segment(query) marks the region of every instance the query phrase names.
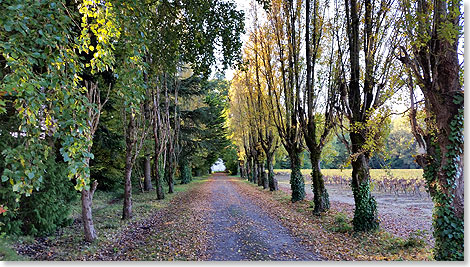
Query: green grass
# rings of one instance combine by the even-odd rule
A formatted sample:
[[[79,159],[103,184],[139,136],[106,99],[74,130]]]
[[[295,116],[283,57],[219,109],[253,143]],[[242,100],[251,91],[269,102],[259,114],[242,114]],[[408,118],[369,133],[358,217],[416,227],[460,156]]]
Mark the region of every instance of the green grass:
[[[28,260],[27,258],[21,255],[18,255],[16,251],[12,248],[14,244],[14,242],[18,242],[16,238],[7,237],[4,233],[0,236],[0,261],[23,261]]]
[[[334,221],[330,227],[329,228],[330,231],[342,233],[351,232],[353,228],[352,229],[351,220],[346,214],[342,212],[338,212],[334,217]]]
[[[93,215],[94,225],[98,235],[97,240],[90,244],[83,242],[83,227],[81,223],[76,223],[61,229],[62,234],[57,236],[51,235],[46,239],[52,243],[61,244],[54,247],[54,251],[60,260],[73,260],[86,253],[92,253],[105,244],[112,241],[113,236],[123,230],[129,224],[133,222],[145,219],[160,209],[167,206],[173,197],[180,192],[184,192],[195,186],[208,180],[208,176],[194,177],[192,181],[188,184],[175,184],[174,189],[175,194],[168,194],[168,187],[164,185],[165,199],[161,200],[157,200],[155,190],[149,192],[141,193],[138,187],[133,187],[132,199],[133,203],[133,217],[129,220],[121,221],[123,200],[123,189],[112,192],[96,191],[93,200]],[[27,258],[18,255],[13,248],[14,242],[18,243],[33,244],[34,238],[23,236],[13,238],[3,237],[0,236],[0,260],[27,260]],[[77,201],[70,207],[72,220],[81,218],[81,203],[79,197]]]

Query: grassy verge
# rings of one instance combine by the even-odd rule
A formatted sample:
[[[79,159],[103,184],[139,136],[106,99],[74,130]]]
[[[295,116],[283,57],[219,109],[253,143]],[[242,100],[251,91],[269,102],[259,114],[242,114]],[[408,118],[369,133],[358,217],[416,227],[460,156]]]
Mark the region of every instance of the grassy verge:
[[[187,191],[194,186],[207,180],[207,176],[195,177],[191,183],[182,185],[176,184],[174,188],[175,194],[165,194],[165,200],[156,200],[156,195],[155,190],[143,193],[134,187],[132,198],[133,202],[133,217],[129,220],[121,221],[123,200],[123,191],[111,192],[96,191],[93,201],[93,213],[94,225],[98,235],[97,240],[89,244],[83,240],[83,231],[80,219],[81,208],[79,200],[71,206],[71,216],[74,221],[72,225],[60,229],[53,235],[40,238],[33,238],[29,236],[9,237],[0,237],[0,260],[5,261],[26,260],[30,259],[37,260],[75,260],[86,254],[92,253],[106,243],[111,241],[115,235],[124,229],[130,224],[137,221],[144,220],[162,208],[168,206],[170,202],[178,193]],[[16,248],[30,257],[26,257],[16,254]],[[164,187],[165,193],[168,191],[168,187]],[[52,257],[50,252],[53,252]]]
[[[407,238],[396,237],[383,230],[365,233],[357,233],[352,230],[352,219],[346,214],[334,207],[329,211],[319,216],[313,216],[312,211],[312,202],[306,200],[292,203],[288,194],[280,190],[272,192],[263,189],[245,180],[239,180],[244,192],[256,203],[273,217],[278,220],[306,245],[310,247],[314,252],[329,260],[366,260],[370,261],[385,260],[411,260],[415,261],[432,260],[432,247],[425,242],[421,232],[413,233]]]

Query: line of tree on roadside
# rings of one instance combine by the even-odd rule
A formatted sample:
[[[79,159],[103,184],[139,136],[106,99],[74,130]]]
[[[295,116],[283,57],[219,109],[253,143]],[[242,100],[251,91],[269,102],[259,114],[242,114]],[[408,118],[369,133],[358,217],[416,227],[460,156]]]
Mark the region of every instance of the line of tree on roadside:
[[[292,203],[305,199],[304,179],[300,171],[304,152],[308,152],[310,158],[314,208],[313,213],[319,216],[330,208],[329,197],[321,171],[320,164],[328,143],[333,139],[342,143],[346,149],[348,162],[352,168],[351,186],[355,203],[353,223],[354,231],[371,231],[379,228],[376,202],[370,190],[370,159],[387,149],[386,142],[396,99],[407,99],[408,108],[406,112],[417,147],[415,161],[424,171],[424,177],[435,206],[433,220],[435,242],[434,257],[438,260],[464,260],[464,228],[463,117],[464,103],[463,64],[459,57],[459,42],[463,42],[462,36],[463,18],[461,1],[358,0],[332,1],[310,0],[266,0],[251,3],[251,14],[253,21],[248,34],[248,41],[243,49],[243,64],[234,75],[230,91],[230,110],[227,116],[232,142],[237,146],[242,177],[275,191],[273,175],[273,156],[281,145],[289,157],[291,196]],[[268,167],[268,179],[264,170],[265,162]]]

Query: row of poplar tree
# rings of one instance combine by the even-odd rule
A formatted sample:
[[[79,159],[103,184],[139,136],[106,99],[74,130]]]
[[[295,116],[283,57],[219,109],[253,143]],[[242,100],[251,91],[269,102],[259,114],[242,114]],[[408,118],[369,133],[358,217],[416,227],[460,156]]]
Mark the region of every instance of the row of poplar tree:
[[[201,142],[216,137],[216,142],[202,144],[217,151],[226,145],[221,116],[224,108],[224,91],[229,85],[220,79],[208,81],[213,65],[224,69],[238,60],[241,43],[240,36],[244,28],[244,13],[236,10],[235,4],[216,0],[153,1],[145,0],[116,1],[72,0],[65,1],[51,0],[8,0],[0,2],[0,115],[2,123],[0,131],[0,156],[2,231],[9,232],[23,224],[48,225],[50,231],[60,222],[51,219],[66,213],[67,205],[58,210],[56,203],[68,203],[69,199],[60,196],[62,191],[80,190],[84,236],[87,241],[92,241],[98,237],[93,224],[92,199],[98,184],[97,180],[90,177],[90,161],[94,160],[94,142],[97,131],[103,133],[102,114],[115,108],[125,146],[123,220],[132,217],[132,172],[137,159],[144,154],[146,178],[144,185],[148,190],[151,185],[149,172],[152,168],[156,187],[157,199],[164,199],[163,180],[168,183],[168,193],[173,193],[174,175],[178,165],[183,184],[190,181],[192,167],[208,168],[217,159],[207,153],[198,157],[205,158],[197,167],[190,163],[192,154],[201,154]],[[196,101],[190,102],[186,96],[196,96]],[[74,184],[68,187],[67,180],[71,180]],[[32,222],[34,218],[39,218],[39,222]]]
[[[463,115],[464,105],[463,58],[459,59],[459,42],[463,42],[463,19],[461,1],[357,0],[332,1],[312,0],[267,0],[260,3],[252,2],[251,9],[252,23],[243,53],[243,67],[236,72],[231,84],[229,125],[233,142],[237,144],[243,175],[268,189],[276,190],[273,172],[273,155],[281,144],[288,154],[291,166],[292,203],[306,198],[300,157],[306,147],[311,159],[314,214],[320,214],[330,208],[329,198],[320,169],[322,150],[334,134],[347,146],[352,172],[351,185],[355,203],[353,225],[355,231],[370,231],[379,227],[376,202],[370,191],[369,161],[372,156],[383,148],[386,142],[385,125],[389,124],[397,99],[405,98],[412,132],[418,145],[418,153],[414,159],[424,170],[424,177],[435,207],[433,218],[435,244],[434,257],[439,260],[464,260],[464,230]],[[264,170],[265,162],[268,167],[267,178]]]

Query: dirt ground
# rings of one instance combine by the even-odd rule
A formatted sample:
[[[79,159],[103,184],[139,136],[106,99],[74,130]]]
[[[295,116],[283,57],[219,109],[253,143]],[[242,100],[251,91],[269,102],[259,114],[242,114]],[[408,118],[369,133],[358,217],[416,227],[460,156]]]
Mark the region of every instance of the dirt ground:
[[[433,228],[432,225],[432,215],[433,203],[427,193],[422,192],[420,196],[409,193],[408,194],[400,193],[398,196],[393,193],[373,191],[373,195],[377,201],[379,218],[381,227],[387,231],[399,237],[407,237],[411,234],[415,234],[420,232],[430,245],[434,243],[432,235]],[[354,201],[351,188],[347,185],[327,184],[326,186],[329,194],[331,207],[338,210],[346,213],[352,217],[354,212]],[[290,186],[289,181],[290,177],[286,175],[275,175],[278,180],[280,189],[286,192],[290,193]],[[307,199],[313,199],[313,195],[311,187],[311,182],[305,178]]]
[[[237,179],[223,174],[215,174],[209,181],[208,186],[210,193],[210,202],[201,205],[209,205],[212,209],[207,222],[209,226],[208,230],[214,234],[210,242],[208,253],[210,255],[209,260],[228,260],[232,261],[247,260],[274,260],[278,261],[287,260],[320,260],[320,258],[311,252],[292,236],[288,230],[277,221],[269,217],[267,213],[249,199],[244,192],[239,190],[231,180]]]

